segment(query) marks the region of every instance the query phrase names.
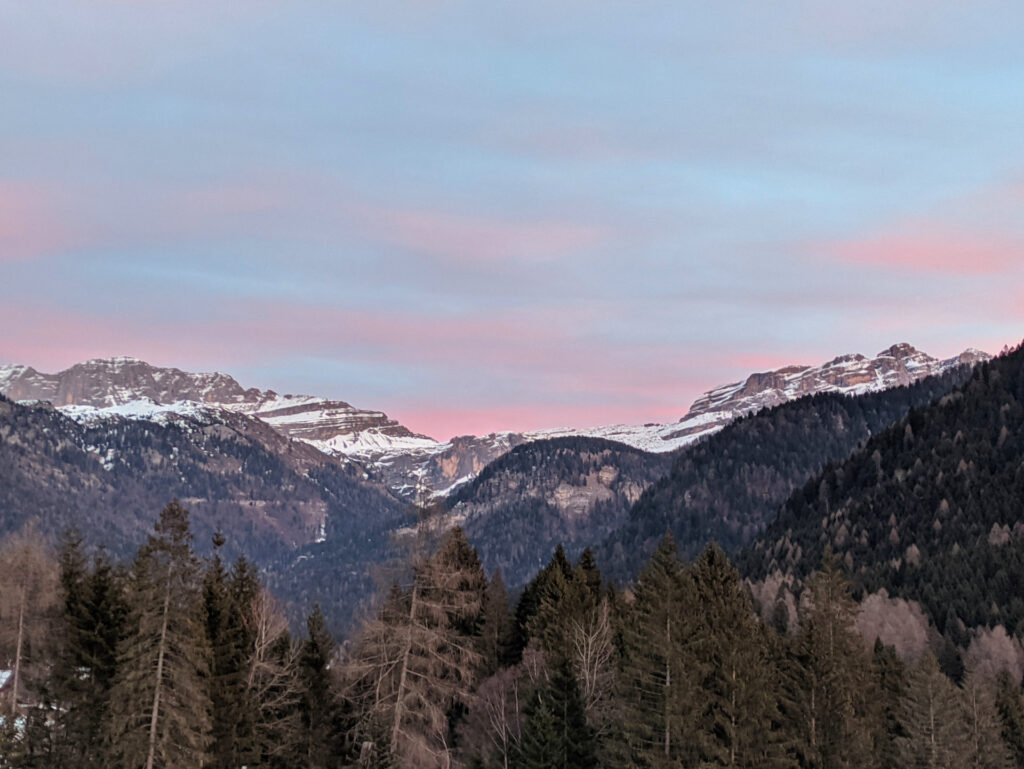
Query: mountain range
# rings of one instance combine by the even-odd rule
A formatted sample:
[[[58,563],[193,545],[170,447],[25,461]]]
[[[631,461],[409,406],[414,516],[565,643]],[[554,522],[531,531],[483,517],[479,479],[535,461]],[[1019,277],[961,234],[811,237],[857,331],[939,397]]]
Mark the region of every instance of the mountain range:
[[[399,498],[410,501],[427,496],[443,496],[474,477],[490,462],[522,443],[557,437],[594,437],[620,442],[641,450],[656,453],[676,451],[714,432],[739,417],[804,396],[822,392],[861,394],[904,385],[964,364],[972,365],[990,356],[972,348],[951,359],[938,360],[906,344],[897,344],[873,357],[845,354],[819,366],[790,366],[749,376],[746,380],[717,387],[700,396],[680,420],[670,424],[614,425],[585,429],[555,428],[529,432],[505,431],[482,436],[458,436],[444,442],[414,432],[379,411],[359,408],[343,401],[308,395],[280,395],[272,390],[242,387],[233,377],[223,373],[189,373],[176,368],[157,367],[130,356],[89,360],[52,375],[24,365],[0,366],[0,392],[15,401],[47,401],[78,422],[95,423],[114,418],[157,420],[168,414],[191,415],[221,411],[256,417],[284,436],[308,443],[326,454],[357,463]]]
[[[343,627],[373,586],[371,571],[394,555],[393,534],[410,530],[409,500],[433,496],[450,523],[461,523],[489,569],[502,568],[510,585],[524,584],[560,541],[573,550],[603,542],[600,551],[613,575],[626,577],[667,527],[679,530],[686,553],[713,536],[736,548],[746,544],[769,523],[776,507],[828,461],[841,459],[879,430],[958,385],[987,354],[972,350],[945,361],[932,358],[907,345],[895,345],[872,358],[847,354],[819,366],[791,366],[710,390],[676,423],[461,436],[444,442],[417,434],[378,411],[360,409],[342,401],[242,387],[226,373],[194,374],[129,358],[92,360],[51,375],[21,365],[0,368],[0,535],[33,519],[53,535],[72,524],[115,551],[126,553],[148,527],[155,512],[173,496],[190,508],[201,550],[219,528],[233,548],[258,560],[275,592],[294,605],[346,606],[331,618]],[[735,511],[698,500],[733,499]]]

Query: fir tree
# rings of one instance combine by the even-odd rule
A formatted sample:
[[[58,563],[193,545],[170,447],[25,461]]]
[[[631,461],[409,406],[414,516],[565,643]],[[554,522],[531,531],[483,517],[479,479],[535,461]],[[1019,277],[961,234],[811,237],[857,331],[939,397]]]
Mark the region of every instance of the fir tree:
[[[203,765],[207,759],[210,701],[204,679],[207,675],[209,654],[203,626],[200,566],[193,552],[187,511],[175,501],[164,508],[146,545],[141,548],[133,566],[128,589],[129,620],[127,633],[119,647],[118,670],[112,687],[109,728],[110,764],[123,769],[155,769],[190,769]]]

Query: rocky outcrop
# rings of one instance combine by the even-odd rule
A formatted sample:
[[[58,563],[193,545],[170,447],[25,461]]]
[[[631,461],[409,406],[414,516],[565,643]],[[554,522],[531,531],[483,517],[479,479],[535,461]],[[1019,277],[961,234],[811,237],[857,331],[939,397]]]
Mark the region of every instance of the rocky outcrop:
[[[942,360],[934,358],[905,343],[901,343],[882,351],[872,359],[860,354],[843,355],[818,366],[788,366],[773,371],[752,374],[746,380],[718,387],[704,394],[693,403],[688,414],[680,423],[685,423],[703,415],[717,414],[716,423],[723,424],[735,418],[805,396],[823,392],[839,392],[854,395],[883,390],[910,384],[930,375],[939,374],[961,365],[971,365],[991,359],[989,355],[981,351],[970,349],[953,358]]]

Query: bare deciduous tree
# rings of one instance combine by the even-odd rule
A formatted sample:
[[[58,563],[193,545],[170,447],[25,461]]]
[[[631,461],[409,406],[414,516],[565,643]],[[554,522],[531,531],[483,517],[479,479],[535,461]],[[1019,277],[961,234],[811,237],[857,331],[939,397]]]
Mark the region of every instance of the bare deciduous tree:
[[[5,660],[10,670],[10,690],[7,711],[12,715],[16,714],[19,698],[25,698],[35,666],[42,656],[38,652],[45,643],[46,632],[59,601],[57,589],[58,571],[56,562],[39,533],[31,525],[7,538],[0,549],[0,660]]]
[[[248,619],[254,641],[247,679],[247,690],[257,712],[256,729],[258,743],[263,756],[283,756],[289,753],[293,741],[290,737],[298,732],[298,706],[301,696],[297,676],[299,648],[290,638],[287,620],[278,602],[265,590],[261,590],[253,600]]]

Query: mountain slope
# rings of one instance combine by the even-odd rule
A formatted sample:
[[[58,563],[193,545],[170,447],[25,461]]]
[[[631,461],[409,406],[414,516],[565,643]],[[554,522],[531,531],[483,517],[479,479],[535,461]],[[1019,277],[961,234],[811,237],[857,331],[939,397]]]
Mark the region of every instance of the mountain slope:
[[[349,586],[353,604],[367,594],[366,561],[381,559],[388,546],[388,534],[405,521],[405,507],[379,486],[366,482],[357,469],[340,463],[304,443],[286,438],[258,419],[214,408],[195,409],[191,415],[168,412],[150,421],[110,416],[80,424],[47,404],[22,405],[0,398],[0,534],[15,530],[31,519],[52,539],[73,525],[93,544],[103,544],[120,555],[126,555],[143,541],[160,509],[172,498],[179,498],[191,512],[198,548],[205,550],[215,529],[223,530],[229,553],[244,551],[260,565],[287,564],[297,548],[332,538],[345,542],[353,554],[337,580]]]
[[[508,585],[524,585],[549,558],[557,545],[562,543],[573,557],[583,548],[596,542],[623,523],[630,508],[645,489],[669,471],[672,455],[644,452],[623,444],[595,438],[573,437],[536,441],[518,447],[489,465],[474,480],[459,489],[446,501],[452,522],[461,525],[488,569],[500,568]]]
[[[618,579],[630,579],[667,531],[674,533],[681,555],[692,557],[709,541],[715,540],[731,553],[749,542],[772,521],[779,506],[828,462],[844,459],[873,434],[879,432],[904,416],[911,408],[920,407],[945,394],[970,376],[971,368],[966,365],[903,387],[853,397],[834,393],[820,393],[745,417],[679,455],[668,475],[648,489],[630,511],[627,522],[607,538],[602,548],[600,563]]]
[[[902,421],[878,435],[849,459],[826,469],[791,497],[770,527],[743,556],[742,563],[750,576],[759,577],[777,570],[802,576],[819,563],[826,545],[838,554],[861,587],[870,590],[882,586],[897,594],[921,601],[942,631],[955,634],[959,628],[1002,623],[1011,631],[1024,626],[1024,605],[1018,593],[1024,581],[1024,383],[1024,350],[1018,349],[979,368],[962,388],[926,407],[913,410]]]

